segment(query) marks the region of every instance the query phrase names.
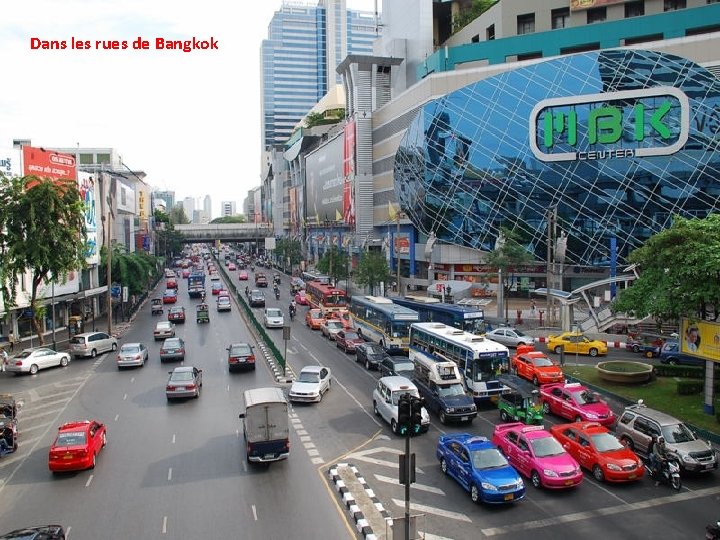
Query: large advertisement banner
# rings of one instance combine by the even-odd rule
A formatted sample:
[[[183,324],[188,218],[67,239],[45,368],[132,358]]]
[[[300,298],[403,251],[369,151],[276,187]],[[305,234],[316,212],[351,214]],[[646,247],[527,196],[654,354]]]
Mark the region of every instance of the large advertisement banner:
[[[319,149],[307,155],[306,160],[306,202],[307,222],[311,225],[322,225],[326,220],[333,221],[340,221],[344,220],[343,198],[344,194],[343,155],[344,138],[342,133]]]
[[[23,158],[23,174],[60,180],[77,179],[77,174],[76,161],[73,155],[56,152],[28,146],[22,146]]]
[[[616,4],[620,4],[624,3],[629,0],[571,0],[570,7],[572,11],[583,10]]]
[[[706,360],[711,360],[715,362],[720,362],[720,323],[705,321],[700,321],[692,322],[687,319],[683,319],[681,323],[680,348],[681,352]]]
[[[21,153],[19,148],[0,148],[0,173],[9,178],[22,175],[21,158]]]
[[[99,263],[98,231],[97,226],[97,186],[94,175],[86,172],[78,172],[78,187],[84,207],[85,223],[87,233],[86,254],[86,262],[90,265]]]

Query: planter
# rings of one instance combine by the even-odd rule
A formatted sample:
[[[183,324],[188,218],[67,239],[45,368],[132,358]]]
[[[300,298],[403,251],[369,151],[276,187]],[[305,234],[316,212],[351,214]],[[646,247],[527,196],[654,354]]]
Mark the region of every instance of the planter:
[[[649,380],[653,371],[653,366],[642,362],[624,361],[605,361],[597,364],[596,368],[598,372],[598,376],[605,381],[612,382],[631,384],[643,383]]]

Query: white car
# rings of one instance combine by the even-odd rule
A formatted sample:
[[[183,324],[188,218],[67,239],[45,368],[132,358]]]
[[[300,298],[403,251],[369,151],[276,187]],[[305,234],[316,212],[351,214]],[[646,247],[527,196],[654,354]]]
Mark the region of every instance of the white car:
[[[342,322],[336,319],[327,319],[321,323],[320,328],[323,335],[324,336],[331,340],[335,340],[338,333],[344,329]]]
[[[175,326],[172,322],[166,321],[161,321],[156,324],[155,329],[153,333],[155,341],[175,336]]]
[[[66,367],[70,361],[70,354],[57,352],[49,348],[42,348],[26,349],[9,359],[5,369],[9,372],[35,374],[41,369],[57,366]]]
[[[419,393],[417,388],[408,378],[400,376],[387,376],[379,379],[373,394],[373,405],[374,413],[382,418],[390,424],[393,433],[399,434],[398,419],[398,401],[401,395],[408,393],[415,397],[419,397]],[[427,411],[424,406],[421,412],[422,416],[421,427],[421,431],[425,432],[429,429],[430,419]]]
[[[534,344],[534,337],[529,335],[518,329],[507,327],[500,327],[493,330],[486,332],[485,337],[491,340],[506,346],[515,348],[521,345],[530,345]]]
[[[217,300],[217,312],[224,311],[231,311],[232,307],[231,301],[229,296],[219,296]]]
[[[278,308],[266,308],[264,312],[264,326],[267,328],[282,328],[284,325],[284,317],[282,311]]]
[[[329,368],[321,366],[305,366],[300,372],[297,379],[293,383],[289,392],[289,400],[295,402],[320,402],[325,392],[329,391],[331,384],[331,374]]]
[[[127,343],[122,345],[117,356],[117,365],[118,369],[131,366],[138,366],[143,367],[148,359],[148,351],[144,343]]]

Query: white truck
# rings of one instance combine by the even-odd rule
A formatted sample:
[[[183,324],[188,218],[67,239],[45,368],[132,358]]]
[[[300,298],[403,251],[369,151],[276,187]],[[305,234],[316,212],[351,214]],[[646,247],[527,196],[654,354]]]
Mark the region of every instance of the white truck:
[[[283,460],[289,458],[289,428],[288,403],[281,389],[276,387],[250,389],[244,392],[245,411],[238,416],[244,420],[243,432],[246,445],[247,461],[263,463]]]

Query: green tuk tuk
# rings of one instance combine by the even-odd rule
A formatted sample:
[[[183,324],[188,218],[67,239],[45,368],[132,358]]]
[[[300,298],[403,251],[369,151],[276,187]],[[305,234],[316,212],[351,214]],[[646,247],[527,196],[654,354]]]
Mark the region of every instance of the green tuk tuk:
[[[539,392],[537,388],[528,381],[522,379],[516,375],[506,374],[498,376],[498,381],[502,384],[510,388],[510,392],[501,394],[498,403],[502,422],[510,422],[517,421],[533,425],[542,425],[543,421],[543,411],[539,399]]]
[[[199,303],[196,308],[196,321],[199,325],[199,323],[209,323],[210,319],[209,318],[209,309],[207,303]]]

